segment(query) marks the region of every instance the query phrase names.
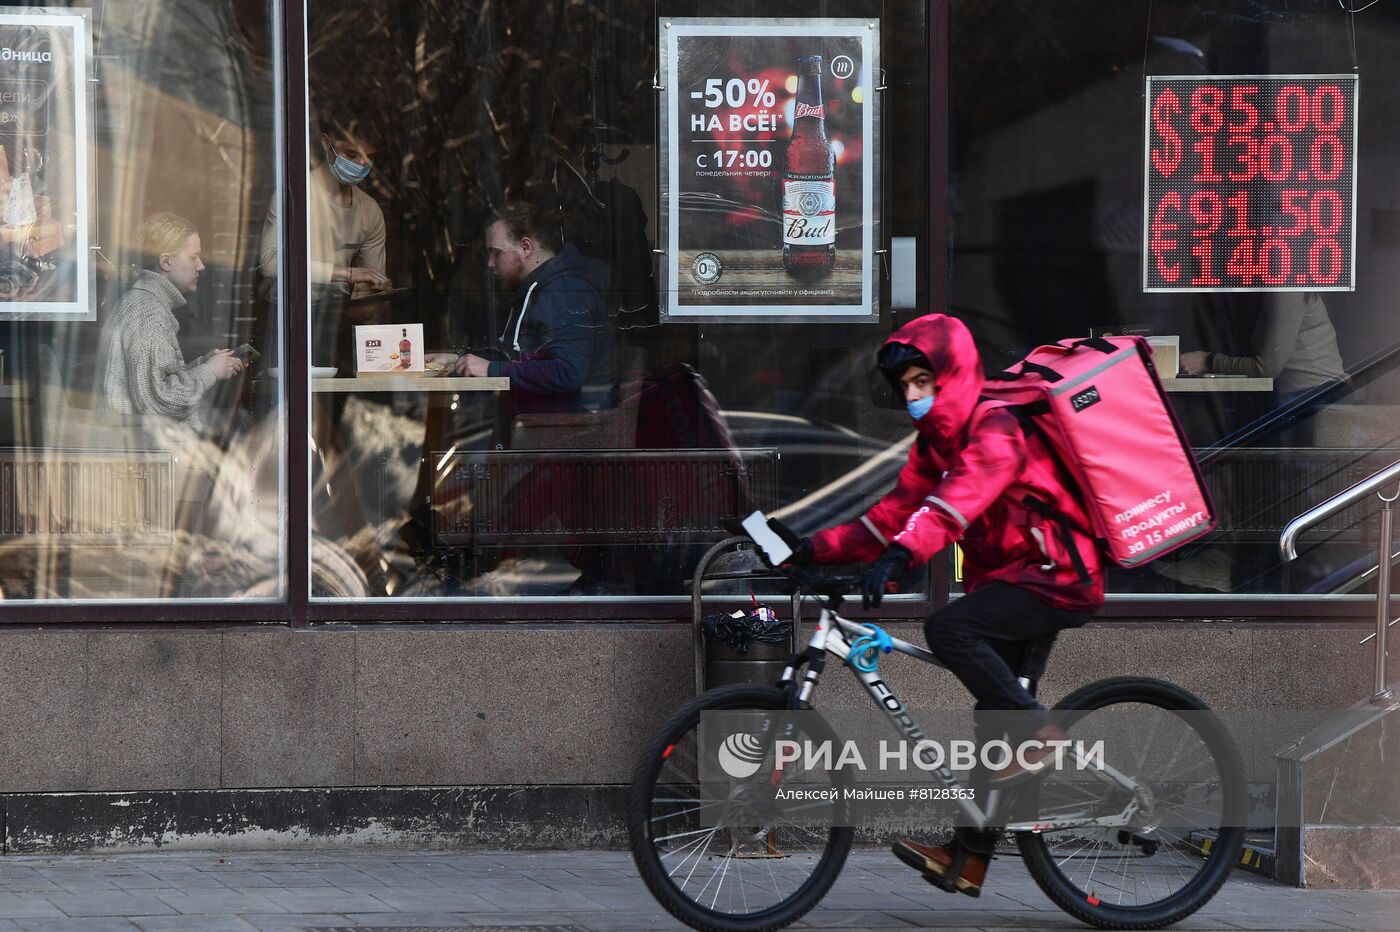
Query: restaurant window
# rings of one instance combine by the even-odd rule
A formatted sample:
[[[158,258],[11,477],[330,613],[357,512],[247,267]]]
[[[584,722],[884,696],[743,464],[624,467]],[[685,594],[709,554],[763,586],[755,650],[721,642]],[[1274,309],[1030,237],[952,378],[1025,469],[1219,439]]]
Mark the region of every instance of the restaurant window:
[[[983,344],[988,370],[1002,369],[1040,343],[1104,333],[1147,335],[1171,402],[1203,466],[1220,518],[1219,530],[1143,570],[1109,572],[1110,597],[1361,596],[1376,564],[1375,499],[1352,508],[1305,536],[1301,560],[1284,566],[1278,558],[1278,533],[1290,519],[1394,460],[1400,441],[1400,358],[1393,325],[1400,176],[1396,83],[1400,17],[1393,5],[1310,2],[1093,2],[1066,9],[1026,0],[989,3],[954,1],[950,15],[952,304]]]
[[[912,437],[907,416],[874,374],[874,351],[927,290],[927,6],[920,0],[825,2],[816,18],[809,4],[594,2],[340,4],[315,0],[308,5],[308,212],[312,459],[310,496],[314,598],[683,598],[700,557],[752,508],[781,514],[802,533],[857,516],[892,484]],[[811,164],[787,162],[798,121],[824,127]],[[905,582],[911,598],[925,598],[918,571]]]
[[[275,312],[259,286],[258,247],[265,213],[276,195],[279,158],[271,10],[263,3],[228,0],[110,0],[96,5],[34,4],[0,7],[0,456],[0,594],[8,601],[285,599],[283,480],[285,437]]]

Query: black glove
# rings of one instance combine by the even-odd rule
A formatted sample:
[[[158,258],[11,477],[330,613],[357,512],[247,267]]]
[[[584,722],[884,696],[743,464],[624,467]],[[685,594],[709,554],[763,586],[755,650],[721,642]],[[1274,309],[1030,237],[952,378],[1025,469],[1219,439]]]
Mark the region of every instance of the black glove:
[[[862,605],[866,608],[878,607],[881,603],[888,584],[903,574],[912,560],[911,552],[899,544],[892,544],[866,571],[861,578]]]
[[[814,549],[809,538],[800,537],[783,523],[774,518],[768,518],[768,527],[793,551],[791,556],[784,562],[795,566],[803,566],[811,564],[814,559]]]

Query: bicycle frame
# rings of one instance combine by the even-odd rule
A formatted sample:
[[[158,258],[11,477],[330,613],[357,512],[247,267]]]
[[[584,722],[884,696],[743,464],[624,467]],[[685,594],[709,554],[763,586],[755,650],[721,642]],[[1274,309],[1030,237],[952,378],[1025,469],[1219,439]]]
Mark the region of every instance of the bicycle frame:
[[[1039,821],[1010,823],[1000,827],[1006,832],[1048,832],[1079,828],[1132,828],[1139,812],[1152,805],[1148,788],[1106,764],[1087,766],[1088,772],[1105,783],[1122,787],[1131,799],[1119,813],[1096,817],[1086,813]],[[797,695],[800,702],[809,703],[819,681],[826,654],[833,655],[844,663],[850,658],[852,640],[873,634],[872,628],[845,618],[827,605],[823,605],[817,627],[809,640],[806,671]],[[898,732],[912,742],[924,741],[927,736],[880,673],[878,667],[867,673],[847,663],[874,702],[883,710]],[[986,812],[972,799],[954,793],[955,801],[969,823],[978,830],[993,825],[1000,791],[990,790]],[[929,650],[891,636],[893,650],[935,666],[943,666]],[[942,764],[930,772],[945,788],[966,789],[946,764]],[[779,685],[793,684],[800,662],[796,661],[785,667]],[[1070,748],[1068,752],[1083,764],[1076,748]]]

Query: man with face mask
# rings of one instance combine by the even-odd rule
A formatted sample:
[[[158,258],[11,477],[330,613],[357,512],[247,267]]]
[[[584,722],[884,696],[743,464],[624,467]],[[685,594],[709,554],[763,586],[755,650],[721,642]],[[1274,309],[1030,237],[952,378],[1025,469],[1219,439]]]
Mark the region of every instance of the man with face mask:
[[[1103,568],[1095,541],[1072,526],[1089,527],[1088,517],[1076,503],[1058,522],[1030,505],[1030,501],[1077,501],[1063,492],[1067,480],[1039,434],[1027,434],[1014,414],[997,405],[979,403],[985,377],[973,339],[965,324],[937,313],[914,320],[891,336],[877,355],[878,367],[904,399],[918,436],[895,487],[861,518],[802,539],[776,522],[770,522],[794,549],[793,563],[845,563],[874,560],[861,581],[865,607],[879,606],[888,584],[957,541],[963,550],[965,595],[932,614],[924,628],[931,651],[976,698],[978,741],[1007,737],[1012,748],[1029,739],[1042,744],[1067,737],[1031,693],[1016,680],[1027,641],[1085,624],[1103,600]],[[894,845],[896,855],[939,887],[978,896],[997,834],[960,829],[953,843],[936,847],[905,840]],[[998,789],[1032,779],[1051,762],[1052,754],[1029,752],[1000,770],[974,778],[977,804],[986,807],[985,786]],[[996,711],[1015,713],[1002,718],[985,714]]]
[[[310,250],[310,275],[313,303],[313,363],[348,367],[353,357],[351,336],[354,324],[375,322],[376,302],[349,302],[392,287],[385,271],[385,220],[379,205],[361,187],[372,173],[374,148],[353,121],[328,120],[310,148],[313,160],[317,162],[308,179]],[[261,237],[260,262],[267,297],[277,273],[277,215],[275,202],[269,210]],[[315,354],[334,353],[334,359]]]

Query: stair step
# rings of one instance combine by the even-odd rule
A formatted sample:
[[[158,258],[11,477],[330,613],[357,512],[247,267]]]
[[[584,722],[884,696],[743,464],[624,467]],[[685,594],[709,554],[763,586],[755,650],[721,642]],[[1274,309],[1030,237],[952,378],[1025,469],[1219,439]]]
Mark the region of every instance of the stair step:
[[[1247,832],[1237,868],[1274,880],[1276,860],[1274,836],[1273,831]],[[1204,856],[1209,854],[1217,836],[1215,832],[1191,832],[1190,840]]]

